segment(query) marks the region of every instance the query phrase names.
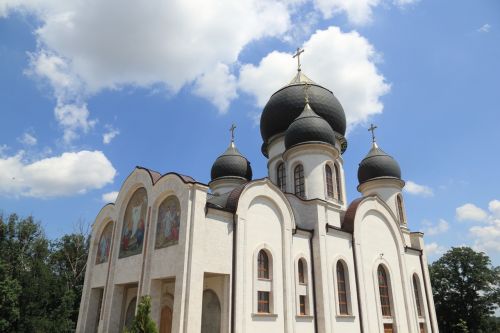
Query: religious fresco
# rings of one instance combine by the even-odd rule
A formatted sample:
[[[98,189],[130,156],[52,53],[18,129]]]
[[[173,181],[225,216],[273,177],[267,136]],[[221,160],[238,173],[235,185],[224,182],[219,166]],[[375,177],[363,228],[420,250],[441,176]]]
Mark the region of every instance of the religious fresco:
[[[147,205],[147,194],[145,188],[140,188],[134,193],[127,206],[124,217],[121,237],[119,258],[122,258],[138,254],[142,252],[142,247],[145,233],[145,229]]]
[[[107,224],[107,225],[104,229],[101,235],[98,245],[96,260],[96,264],[99,264],[104,263],[108,261],[111,247],[112,237],[113,223],[111,222]]]
[[[180,215],[180,204],[178,200],[175,196],[171,196],[162,202],[159,208],[158,213],[155,246],[156,249],[165,247],[177,244],[179,237]]]

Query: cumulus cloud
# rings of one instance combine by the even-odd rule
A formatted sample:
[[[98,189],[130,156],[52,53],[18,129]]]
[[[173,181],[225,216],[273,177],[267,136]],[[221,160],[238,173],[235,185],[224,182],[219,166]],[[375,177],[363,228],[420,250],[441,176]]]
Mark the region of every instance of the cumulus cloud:
[[[34,134],[29,132],[25,132],[19,139],[18,137],[19,142],[27,146],[33,146],[37,144],[37,139],[34,135]]]
[[[472,204],[467,204],[456,209],[458,217],[458,209],[465,207],[469,207],[465,211],[467,212],[466,216],[468,220],[483,222],[481,225],[472,226],[469,230],[470,234],[474,240],[474,247],[479,250],[487,252],[500,252],[500,200],[494,199],[488,203],[488,212],[487,212]]]
[[[433,243],[426,244],[424,245],[424,249],[427,255],[430,256],[440,255],[444,253],[446,249],[446,248],[442,246],[437,244],[436,242],[431,242]]]
[[[331,89],[341,102],[345,111],[349,126],[365,121],[370,116],[382,112],[383,106],[380,98],[389,91],[390,87],[383,75],[378,72],[376,65],[377,53],[368,40],[355,31],[349,32],[343,32],[337,27],[332,26],[325,30],[317,30],[304,45],[305,52],[301,61],[304,72],[314,81]],[[240,89],[249,94],[255,96],[258,105],[262,107],[273,92],[290,81],[294,75],[295,61],[290,54],[274,51],[265,56],[258,65],[246,64],[241,67],[239,83]]]
[[[235,76],[231,74],[228,66],[224,64],[218,63],[214,69],[198,77],[195,84],[194,93],[209,100],[218,108],[221,113],[226,113],[230,103],[234,99],[238,96],[237,91],[237,80]]]
[[[404,191],[410,194],[411,194],[424,197],[430,197],[434,195],[433,191],[430,187],[423,185],[421,185],[409,180],[409,181],[406,182],[404,189]]]
[[[26,161],[22,151],[13,156],[0,158],[0,195],[7,196],[25,196],[46,198],[51,197],[66,196],[85,193],[90,190],[101,188],[107,184],[112,183],[117,172],[105,155],[100,151],[88,151],[84,150],[77,152],[67,152],[57,156],[45,158],[35,161]]]
[[[120,131],[108,125],[107,127],[106,125],[107,130],[103,135],[103,143],[105,144],[109,144],[116,136],[120,134]]]
[[[467,203],[457,208],[456,209],[456,214],[457,220],[462,221],[475,221],[479,222],[484,221],[487,219],[488,215],[484,210],[478,207],[471,203]]]
[[[117,197],[119,193],[120,192],[115,191],[111,191],[113,192],[110,192],[102,194],[102,201],[106,203],[113,203],[115,202]]]
[[[435,224],[429,221],[425,221],[422,223],[426,226],[424,230],[424,231],[426,235],[432,236],[444,233],[445,232],[449,229],[449,224],[446,220],[442,219],[438,219],[440,220]]]
[[[491,25],[487,23],[485,24],[478,29],[477,31],[481,33],[488,33],[490,31],[491,27]]]
[[[385,3],[386,4],[390,3],[389,1],[377,0],[313,0],[314,4],[322,13],[325,18],[330,18],[335,15],[342,14],[346,14],[349,21],[352,23],[359,25],[363,25],[372,22],[373,9],[378,6]],[[402,7],[416,2],[419,0],[393,0],[392,3],[397,6]]]

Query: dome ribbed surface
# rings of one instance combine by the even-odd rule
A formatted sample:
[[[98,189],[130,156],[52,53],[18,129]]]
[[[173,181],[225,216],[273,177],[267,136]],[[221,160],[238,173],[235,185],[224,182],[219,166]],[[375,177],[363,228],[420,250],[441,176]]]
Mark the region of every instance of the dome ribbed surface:
[[[335,133],[328,122],[315,113],[308,103],[306,104],[302,112],[291,124],[286,131],[285,138],[285,147],[288,149],[295,145],[307,142],[321,142],[333,145],[335,145]]]
[[[265,143],[274,135],[285,132],[290,125],[303,111],[305,96],[304,86],[306,82],[292,83],[286,86],[273,94],[265,106],[261,116],[260,125],[261,135]],[[346,127],[346,119],[344,111],[341,105],[332,92],[325,88],[316,84],[308,83],[310,88],[308,89],[309,103],[314,112],[328,122],[332,129],[341,135],[345,135]]]
[[[221,178],[226,177],[237,177],[244,178],[248,180],[252,180],[252,170],[249,162],[238,150],[234,145],[232,142],[224,153],[216,159],[211,169],[211,181]]]
[[[395,159],[386,153],[382,150],[375,144],[374,144],[369,152],[359,165],[358,172],[358,180],[360,184],[373,179],[382,177],[387,178],[394,178],[401,179],[401,170],[399,165]]]

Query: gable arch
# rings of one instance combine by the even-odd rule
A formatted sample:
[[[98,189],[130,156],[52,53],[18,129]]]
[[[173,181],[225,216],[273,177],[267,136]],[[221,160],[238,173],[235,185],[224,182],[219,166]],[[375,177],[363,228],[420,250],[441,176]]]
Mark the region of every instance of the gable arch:
[[[285,230],[291,230],[296,227],[292,208],[288,200],[282,192],[271,182],[267,178],[261,180],[253,181],[247,184],[243,189],[239,197],[235,211],[238,217],[246,217],[250,208],[257,198],[267,201],[274,208],[281,223]]]

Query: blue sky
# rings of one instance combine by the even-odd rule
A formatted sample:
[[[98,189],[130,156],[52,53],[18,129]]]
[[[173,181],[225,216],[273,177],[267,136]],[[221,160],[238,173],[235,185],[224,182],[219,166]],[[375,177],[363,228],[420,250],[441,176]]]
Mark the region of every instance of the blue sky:
[[[498,98],[500,91],[500,7],[499,1],[331,0],[245,1],[213,0],[176,3],[157,0],[148,2],[120,1],[3,0],[0,9],[0,211],[33,216],[42,223],[50,239],[74,230],[78,222],[89,224],[137,164],[162,172],[175,171],[208,183],[211,164],[228,145],[230,124],[237,123],[236,145],[252,163],[255,179],[267,175],[265,158],[260,153],[259,115],[270,94],[292,79],[296,65],[291,56],[297,47],[304,47],[303,70],[309,77],[332,90],[345,108],[349,124],[348,149],[344,155],[348,200],[357,198],[357,165],[370,148],[369,123],[376,123],[379,146],[398,160],[407,184],[405,199],[410,229],[424,231],[430,259],[434,259],[452,246],[468,245],[487,252],[497,266],[500,262],[500,155],[498,147],[500,140]]]

